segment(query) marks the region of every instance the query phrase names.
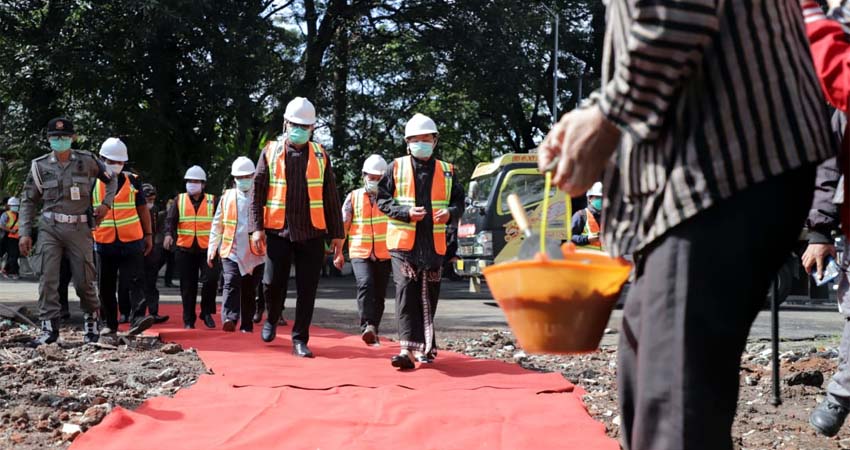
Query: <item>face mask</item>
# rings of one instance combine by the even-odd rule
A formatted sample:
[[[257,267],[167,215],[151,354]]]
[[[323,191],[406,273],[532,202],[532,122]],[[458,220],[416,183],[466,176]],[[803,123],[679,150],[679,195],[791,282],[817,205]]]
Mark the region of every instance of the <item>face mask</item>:
[[[192,195],[196,195],[201,193],[202,189],[202,185],[198,183],[188,183],[187,181],[186,186],[186,190],[188,194]]]
[[[10,209],[12,212],[18,212],[19,210],[19,206],[14,206],[10,207]]]
[[[106,166],[112,175],[117,175],[121,173],[123,169],[124,164],[106,164]]]
[[[378,181],[374,181],[370,180],[366,179],[368,180],[365,180],[365,187],[366,191],[374,193],[375,192],[377,192],[378,186]]]
[[[154,203],[146,203],[146,205],[148,209],[149,210],[150,210],[154,207]]]
[[[418,159],[426,160],[430,158],[433,152],[433,144],[429,142],[413,142],[408,145],[411,155]]]
[[[291,143],[298,145],[304,144],[308,141],[310,134],[309,130],[293,126],[291,126],[288,133],[288,138]]]
[[[243,192],[247,192],[250,191],[253,185],[253,180],[249,178],[245,178],[247,179],[237,179],[235,180],[237,189]]]
[[[49,140],[49,142],[51,149],[57,152],[63,152],[67,151],[71,148],[72,140],[69,138],[55,138]]]
[[[596,198],[591,200],[591,206],[597,211],[601,211],[602,205],[602,199],[600,198]]]

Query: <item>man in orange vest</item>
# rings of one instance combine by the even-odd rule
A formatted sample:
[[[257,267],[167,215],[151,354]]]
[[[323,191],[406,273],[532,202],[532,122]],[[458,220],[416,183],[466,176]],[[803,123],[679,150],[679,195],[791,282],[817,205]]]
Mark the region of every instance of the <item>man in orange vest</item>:
[[[240,156],[232,163],[231,174],[234,178],[235,188],[226,190],[221,199],[213,221],[207,255],[208,267],[213,267],[216,257],[220,256],[224,276],[222,318],[224,332],[234,332],[238,321],[242,333],[253,333],[253,323],[255,288],[264,268],[264,255],[250,247],[249,218],[255,168],[253,163],[248,157]]]
[[[573,216],[571,221],[572,235],[572,242],[578,246],[590,249],[602,251],[602,245],[600,239],[600,229],[603,187],[602,183],[596,182],[586,194],[588,202],[587,208],[576,212]]]
[[[314,357],[307,345],[317,289],[324,257],[324,238],[330,238],[333,253],[337,254],[344,242],[344,232],[341,215],[341,207],[329,156],[320,144],[310,140],[316,119],[315,108],[306,98],[297,97],[286,106],[284,128],[285,138],[267,143],[257,163],[252,210],[252,241],[258,246],[268,245],[263,281],[268,314],[260,337],[266,342],[270,342],[276,337],[276,329],[286,291],[291,265],[295,263],[297,295],[296,316],[292,331],[293,354],[299,357]]]
[[[453,166],[432,156],[438,140],[438,131],[433,119],[417,113],[405,125],[405,138],[409,155],[394,160],[388,167],[378,186],[378,207],[388,216],[387,245],[392,257],[392,265],[396,287],[396,305],[401,353],[392,358],[392,365],[400,369],[415,369],[414,362],[431,363],[436,355],[436,344],[433,321],[440,289],[441,271],[446,250],[446,226],[452,220],[457,220],[463,212],[464,194],[461,183],[456,180]]]
[[[19,218],[20,200],[15,197],[11,197],[7,202],[8,210],[0,216],[0,230],[6,233],[2,241],[6,255],[6,263],[4,276],[17,281],[19,274],[18,258],[19,256]]]
[[[180,275],[180,288],[183,307],[183,320],[185,329],[194,329],[197,317],[196,310],[198,282],[202,281],[201,298],[201,312],[200,317],[206,327],[212,329],[216,327],[213,317],[216,310],[216,299],[219,273],[217,264],[209,267],[206,259],[213,219],[218,203],[215,196],[204,192],[207,177],[204,170],[197,165],[189,168],[184,176],[186,191],[175,198],[167,213],[165,235],[163,243],[164,250],[170,250],[176,245],[175,261]]]
[[[119,139],[110,137],[102,145],[99,153],[105,165],[117,182],[117,191],[111,209],[101,223],[93,230],[97,267],[102,320],[106,323],[100,334],[116,333],[118,329],[118,314],[116,296],[120,275],[120,285],[128,287],[130,304],[129,318],[131,335],[139,334],[153,324],[155,318],[145,315],[146,307],[143,288],[144,272],[144,258],[153,247],[150,215],[138,176],[122,171],[128,157],[127,146]],[[99,179],[94,185],[92,196],[93,207],[100,207],[106,192],[106,185]]]
[[[348,239],[350,258],[357,285],[357,299],[362,339],[368,345],[379,345],[378,333],[385,306],[385,295],[391,269],[390,255],[386,245],[387,217],[377,206],[377,193],[378,183],[386,170],[387,163],[380,155],[370,155],[364,162],[362,172],[365,186],[349,193],[343,205],[342,216]],[[344,261],[341,251],[335,256],[335,265],[341,270]]]

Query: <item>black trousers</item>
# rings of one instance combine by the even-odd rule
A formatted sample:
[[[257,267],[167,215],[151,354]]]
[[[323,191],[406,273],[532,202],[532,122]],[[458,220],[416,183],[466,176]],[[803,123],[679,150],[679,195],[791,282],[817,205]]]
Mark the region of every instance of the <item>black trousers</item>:
[[[60,270],[60,279],[58,289],[58,293],[60,305],[61,313],[64,317],[69,315],[69,286],[72,279],[72,273],[69,260],[64,256],[61,261]]]
[[[116,299],[116,293],[119,284],[127,286],[129,295],[130,307],[128,314],[131,322],[144,316],[145,310],[145,300],[143,291],[144,257],[141,252],[129,252],[118,255],[96,253],[98,276],[98,283],[101,305],[101,316],[106,325],[113,330],[117,330],[118,322],[118,307]]]
[[[19,254],[19,239],[6,236],[3,240],[6,253],[6,261],[5,270],[8,275],[19,275],[19,266],[18,262]]]
[[[815,170],[809,167],[770,179],[739,193],[676,227],[647,250],[637,255],[636,280],[629,290],[624,309],[618,354],[618,384],[624,448],[638,450],[696,449],[729,450],[733,448],[731,429],[737,406],[740,358],[752,323],[765,302],[769,287],[776,273],[795,245],[812,200]]]
[[[250,274],[242,275],[236,262],[226,258],[221,261],[222,265],[224,282],[223,293],[222,320],[240,322],[240,330],[253,331],[253,323],[252,319],[255,307],[255,293],[258,280],[262,280],[264,265],[257,266]]]
[[[267,254],[263,280],[268,312],[267,321],[273,324],[277,323],[280,317],[287,290],[290,270],[294,262],[297,297],[295,317],[292,333],[293,342],[307,343],[309,339],[309,329],[312,319],[316,296],[324,254],[324,245],[322,237],[305,241],[297,242],[268,233],[267,238]]]
[[[207,266],[206,251],[196,252],[177,250],[175,260],[180,277],[180,288],[183,307],[183,318],[184,324],[194,324],[197,318],[196,312],[198,288],[198,282],[202,283],[201,292],[201,306],[200,313],[201,317],[215,314],[217,289],[219,271],[217,263],[212,269]]]
[[[174,250],[169,251],[163,250],[163,263],[166,267],[164,277],[164,281],[166,285],[171,285],[173,280],[176,265],[175,260],[176,259]]]
[[[441,283],[437,281],[426,282],[423,278],[421,268],[413,267],[420,275],[415,278],[408,277],[403,268],[406,263],[400,258],[392,256],[392,267],[396,292],[396,315],[398,323],[399,341],[401,348],[413,351],[425,351],[426,345],[425,329],[427,325],[426,320],[433,322],[437,306]],[[429,316],[425,316],[425,306],[423,301],[422,288],[422,283],[427,283]],[[434,332],[432,336],[432,346],[436,349],[436,337]],[[431,268],[428,270],[439,272],[440,268]]]
[[[164,263],[163,252],[163,248],[155,246],[149,254],[144,258],[144,281],[143,285],[148,311],[152,315],[158,315],[159,311],[159,305],[160,293],[157,287],[157,282],[159,271]]]
[[[357,258],[352,258],[351,262],[357,285],[357,299],[361,331],[364,331],[367,325],[373,325],[379,330],[385,307],[386,290],[392,268],[390,260],[381,261]]]

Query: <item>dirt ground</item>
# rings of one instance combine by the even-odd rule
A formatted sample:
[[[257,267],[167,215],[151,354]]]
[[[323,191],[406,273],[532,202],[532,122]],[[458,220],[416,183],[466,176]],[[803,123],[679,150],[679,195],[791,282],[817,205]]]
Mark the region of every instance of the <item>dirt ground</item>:
[[[32,349],[25,344],[38,332],[33,328],[3,319],[0,323],[0,448],[31,450],[47,448],[67,448],[77,436],[98,423],[116,406],[131,409],[136,408],[147,398],[174,395],[178,390],[192,385],[206,369],[193,349],[185,350],[175,344],[164,344],[155,338],[145,337],[131,339],[104,337],[97,345],[84,345],[80,326],[62,326],[60,342]]]
[[[163,343],[154,338],[106,338],[96,345],[83,345],[79,324],[63,326],[61,343],[32,349],[24,344],[36,334],[36,329],[3,319],[0,323],[0,448],[31,449],[68,447],[74,438],[99,422],[115,405],[130,409],[137,407],[147,398],[173,395],[180,389],[191,386],[206,369],[194,350]],[[733,433],[738,449],[850,449],[850,434],[846,428],[833,439],[818,436],[807,423],[809,412],[822,398],[825,387],[837,364],[837,338],[782,343],[780,356],[782,374],[782,406],[772,406],[769,342],[751,342],[742,362],[740,401]],[[612,438],[619,439],[619,420],[616,393],[616,347],[607,346],[592,354],[575,356],[529,355],[522,350],[508,329],[487,330],[438,329],[439,348],[460,352],[478,358],[496,359],[518,364],[531,370],[559,372],[567,379],[587,390],[585,402],[591,415],[603,423]],[[313,324],[352,333],[358,332],[352,319],[324,309],[317,309]],[[392,338],[394,332],[389,324],[384,334]]]

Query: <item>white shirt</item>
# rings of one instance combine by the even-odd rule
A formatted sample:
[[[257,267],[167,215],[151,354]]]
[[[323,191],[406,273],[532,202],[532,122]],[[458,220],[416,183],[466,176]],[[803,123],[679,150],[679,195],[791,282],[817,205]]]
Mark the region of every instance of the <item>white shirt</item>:
[[[232,249],[228,259],[238,264],[241,275],[245,276],[253,272],[254,268],[264,263],[264,257],[254,255],[250,250],[249,237],[249,218],[251,203],[251,191],[246,193],[234,188],[237,194],[237,221]],[[232,193],[228,192],[221,196],[219,206],[215,213],[210,233],[210,240],[208,248],[208,257],[216,255],[220,245],[223,231],[223,216],[226,203]]]

